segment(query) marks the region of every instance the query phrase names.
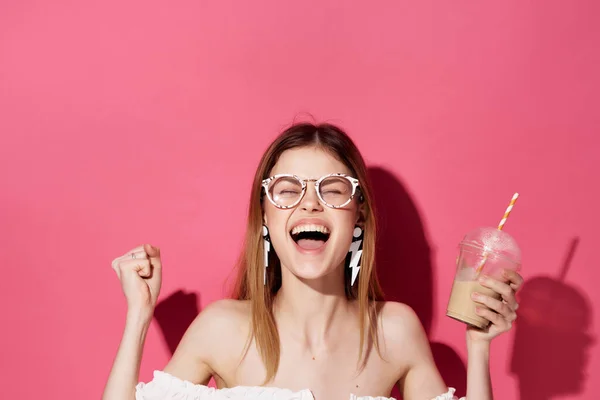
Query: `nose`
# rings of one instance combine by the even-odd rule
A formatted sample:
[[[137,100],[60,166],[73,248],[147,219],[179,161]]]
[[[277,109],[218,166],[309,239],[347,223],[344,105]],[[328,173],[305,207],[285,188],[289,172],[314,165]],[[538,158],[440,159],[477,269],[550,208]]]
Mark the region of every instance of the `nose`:
[[[319,200],[316,190],[315,184],[313,182],[309,182],[307,185],[306,191],[300,203],[300,208],[306,211],[314,212],[317,211],[322,211],[323,207]]]

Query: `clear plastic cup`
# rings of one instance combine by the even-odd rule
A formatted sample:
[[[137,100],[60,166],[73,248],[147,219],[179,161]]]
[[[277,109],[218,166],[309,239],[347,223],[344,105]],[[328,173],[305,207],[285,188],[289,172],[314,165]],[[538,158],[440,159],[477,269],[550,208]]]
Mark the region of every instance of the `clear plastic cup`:
[[[477,306],[483,307],[485,306],[472,300],[471,293],[476,292],[499,299],[501,298],[496,292],[479,284],[478,280],[479,276],[487,276],[506,283],[507,279],[503,275],[503,270],[511,270],[518,271],[521,267],[521,251],[514,238],[506,232],[490,227],[482,227],[469,232],[459,244],[459,253],[456,264],[456,272],[447,308],[447,316],[476,327],[482,329],[489,325],[489,321],[477,314],[475,310]]]

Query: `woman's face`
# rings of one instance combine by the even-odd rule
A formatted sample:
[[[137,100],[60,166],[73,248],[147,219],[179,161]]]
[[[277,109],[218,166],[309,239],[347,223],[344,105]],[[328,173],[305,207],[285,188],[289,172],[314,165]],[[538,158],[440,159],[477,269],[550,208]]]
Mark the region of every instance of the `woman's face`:
[[[272,246],[281,262],[282,266],[298,277],[305,279],[316,279],[330,273],[342,265],[351,245],[353,231],[359,219],[358,195],[345,207],[334,209],[321,203],[315,189],[315,182],[308,182],[304,197],[295,207],[288,209],[281,209],[272,204],[265,196],[263,200],[264,221],[268,228]],[[337,173],[352,175],[350,170],[345,165],[325,151],[314,147],[307,147],[284,151],[269,176],[279,174],[293,174],[302,179],[318,179],[328,174]]]

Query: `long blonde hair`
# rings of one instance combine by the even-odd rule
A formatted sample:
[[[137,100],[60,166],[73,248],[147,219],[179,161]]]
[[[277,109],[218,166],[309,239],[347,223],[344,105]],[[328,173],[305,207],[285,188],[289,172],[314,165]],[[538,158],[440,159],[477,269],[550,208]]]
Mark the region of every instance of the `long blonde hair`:
[[[320,124],[301,123],[293,125],[281,133],[269,147],[262,157],[254,177],[251,193],[248,215],[247,227],[244,244],[238,263],[238,274],[232,298],[251,301],[252,319],[252,329],[251,333],[266,369],[266,382],[271,381],[276,374],[279,365],[280,353],[280,340],[273,312],[273,301],[281,285],[281,265],[274,251],[270,252],[266,286],[264,282],[264,268],[262,238],[263,212],[262,203],[263,199],[262,180],[266,178],[284,151],[302,147],[317,147],[328,152],[344,164],[360,182],[360,200],[362,204],[362,220],[364,227],[363,249],[358,283],[357,287],[350,284],[349,269],[345,268],[345,292],[348,299],[357,300],[359,305],[360,342],[359,362],[365,359],[373,344],[379,350],[377,338],[377,318],[376,301],[382,300],[383,295],[377,280],[375,269],[376,220],[373,206],[372,193],[365,163],[357,147],[343,130],[331,124]]]

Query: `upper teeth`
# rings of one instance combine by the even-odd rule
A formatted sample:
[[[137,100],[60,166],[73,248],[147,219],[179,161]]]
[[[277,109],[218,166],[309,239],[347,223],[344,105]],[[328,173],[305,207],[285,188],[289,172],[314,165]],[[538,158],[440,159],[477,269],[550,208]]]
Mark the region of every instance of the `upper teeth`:
[[[320,232],[324,234],[328,234],[330,233],[328,228],[324,226],[320,225],[307,224],[305,225],[299,225],[295,227],[292,229],[291,234],[294,235],[303,232]]]

